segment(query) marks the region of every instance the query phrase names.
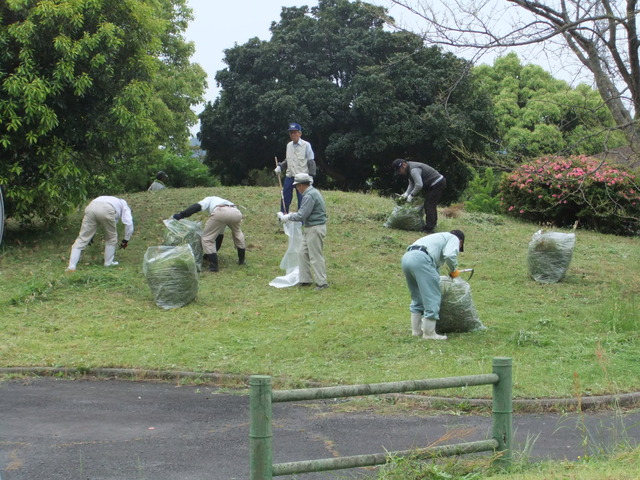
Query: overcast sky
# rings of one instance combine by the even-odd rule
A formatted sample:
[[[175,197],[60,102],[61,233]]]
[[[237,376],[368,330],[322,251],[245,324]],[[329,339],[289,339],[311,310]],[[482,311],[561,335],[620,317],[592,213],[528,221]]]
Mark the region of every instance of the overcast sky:
[[[318,0],[301,1],[297,0],[243,0],[239,1],[215,0],[188,0],[188,4],[193,10],[194,18],[185,34],[187,40],[195,42],[196,50],[192,60],[202,66],[207,73],[209,86],[206,95],[206,101],[213,101],[219,94],[214,80],[216,72],[226,67],[223,61],[224,55],[223,50],[232,47],[236,44],[242,45],[251,38],[257,37],[263,40],[270,40],[270,23],[279,21],[282,7],[317,6]],[[554,68],[544,61],[544,55],[538,59],[534,56],[524,57],[521,52],[517,52],[520,56],[523,63],[538,63],[557,78],[573,83],[572,78],[562,74],[562,64]],[[402,20],[404,12],[398,6],[392,6],[387,0],[370,0],[369,3],[387,7],[391,15],[398,20]],[[492,63],[495,55],[483,56],[481,63]],[[202,105],[195,108],[197,114],[204,109]],[[200,127],[194,127],[192,131],[197,132]],[[467,58],[463,53],[458,54]]]

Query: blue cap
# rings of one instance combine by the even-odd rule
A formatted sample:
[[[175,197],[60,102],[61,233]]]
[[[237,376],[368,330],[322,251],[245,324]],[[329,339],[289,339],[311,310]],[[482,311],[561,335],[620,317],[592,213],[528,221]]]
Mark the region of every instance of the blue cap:
[[[302,131],[302,127],[297,123],[294,122],[290,123],[288,129],[289,131],[293,131],[297,130],[298,131]]]

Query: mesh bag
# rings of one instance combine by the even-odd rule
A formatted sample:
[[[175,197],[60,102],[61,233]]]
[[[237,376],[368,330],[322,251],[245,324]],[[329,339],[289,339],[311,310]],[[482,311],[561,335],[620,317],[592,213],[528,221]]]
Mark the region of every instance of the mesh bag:
[[[189,220],[183,219],[179,221],[172,218],[163,221],[167,229],[164,233],[164,245],[171,246],[186,245],[190,245],[195,259],[198,271],[202,271],[203,253],[203,249],[201,241],[202,231],[201,222],[196,222]]]
[[[392,212],[384,224],[384,227],[412,231],[420,231],[425,225],[422,215],[423,211],[423,206],[413,206],[407,203],[405,204],[395,206]]]
[[[561,281],[564,277],[571,261],[575,244],[575,233],[546,232],[539,230],[533,236],[528,248],[528,271],[530,276],[536,281],[540,283],[553,283]]]
[[[143,263],[143,272],[154,298],[156,305],[164,309],[178,308],[186,305],[195,299],[198,293],[199,283],[198,271],[192,250],[188,244],[179,246],[150,246],[145,253]]]
[[[453,279],[448,276],[440,276],[440,285],[442,296],[440,311],[440,317],[436,324],[437,333],[445,333],[454,332],[461,333],[479,331],[486,329],[480,320],[472,298],[470,284],[465,280],[459,277]]]

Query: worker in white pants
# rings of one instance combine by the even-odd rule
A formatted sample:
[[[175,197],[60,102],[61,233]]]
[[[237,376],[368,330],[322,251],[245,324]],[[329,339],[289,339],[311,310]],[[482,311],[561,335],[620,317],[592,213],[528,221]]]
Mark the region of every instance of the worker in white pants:
[[[110,196],[100,196],[89,203],[85,210],[80,232],[72,247],[67,272],[74,272],[80,259],[81,253],[92,240],[100,226],[104,229],[105,235],[104,266],[118,265],[114,259],[118,239],[117,232],[117,222],[121,221],[125,227],[124,237],[120,245],[121,248],[126,248],[134,230],[132,215],[130,208],[125,200]]]

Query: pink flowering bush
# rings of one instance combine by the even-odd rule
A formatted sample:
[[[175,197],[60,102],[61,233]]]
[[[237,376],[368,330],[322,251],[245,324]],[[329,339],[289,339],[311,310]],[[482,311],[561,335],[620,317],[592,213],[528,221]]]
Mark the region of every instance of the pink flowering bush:
[[[522,165],[510,174],[504,176],[500,184],[501,206],[508,214],[534,222],[549,222],[559,226],[570,226],[578,219],[580,226],[594,229],[601,232],[625,235],[636,235],[640,233],[640,192],[639,181],[636,175],[619,167],[614,167],[594,158],[585,156],[574,156],[570,157],[543,157]]]

